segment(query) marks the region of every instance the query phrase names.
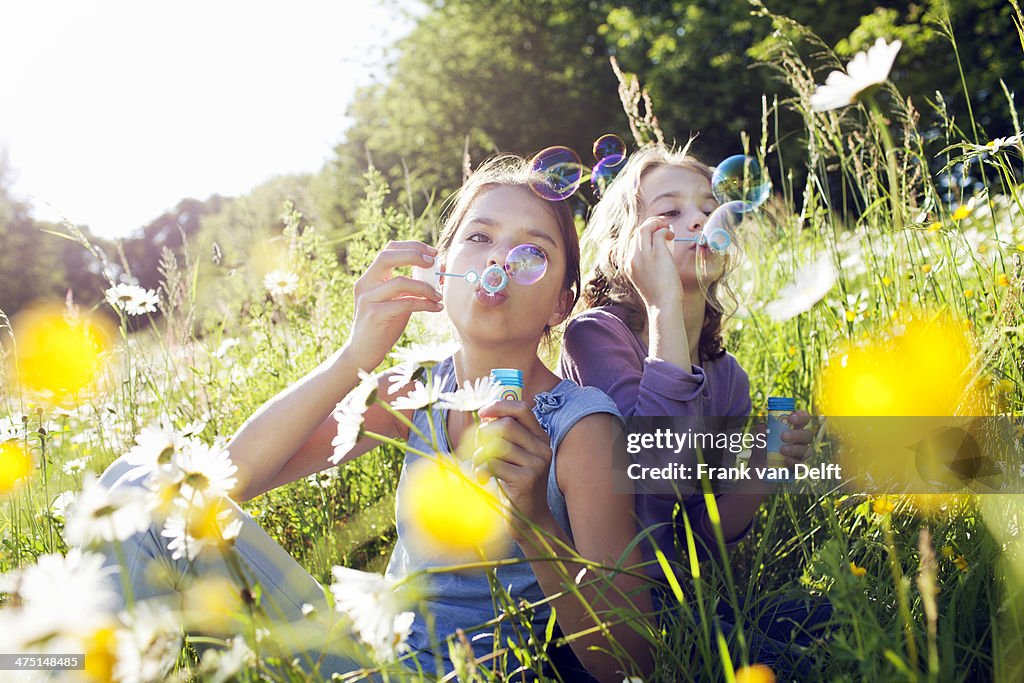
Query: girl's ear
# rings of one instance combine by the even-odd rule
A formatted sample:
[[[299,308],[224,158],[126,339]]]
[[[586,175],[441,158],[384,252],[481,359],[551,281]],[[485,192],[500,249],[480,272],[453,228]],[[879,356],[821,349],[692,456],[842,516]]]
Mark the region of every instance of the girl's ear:
[[[555,327],[565,320],[571,312],[573,297],[573,291],[564,289],[560,296],[559,304],[553,312],[548,321],[548,327]]]

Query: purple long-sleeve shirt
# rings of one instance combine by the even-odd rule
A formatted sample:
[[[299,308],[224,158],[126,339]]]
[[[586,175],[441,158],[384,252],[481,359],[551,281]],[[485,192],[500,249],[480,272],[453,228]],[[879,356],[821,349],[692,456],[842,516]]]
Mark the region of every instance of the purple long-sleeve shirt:
[[[560,374],[582,385],[600,388],[611,397],[624,417],[635,416],[729,417],[749,415],[752,407],[748,375],[731,354],[684,369],[672,363],[649,355],[647,345],[625,324],[626,310],[620,306],[606,306],[587,310],[569,323],[564,336],[559,364]],[[651,540],[669,556],[678,537],[685,546],[681,520],[672,514],[678,500],[655,495],[638,495],[636,499],[637,515],[643,528],[655,527],[651,532]],[[683,502],[695,533],[712,550],[716,543],[712,529],[708,528],[705,502],[703,495],[689,495]],[[645,559],[653,560],[653,548],[644,543]],[[652,576],[662,578],[656,565],[649,565]]]

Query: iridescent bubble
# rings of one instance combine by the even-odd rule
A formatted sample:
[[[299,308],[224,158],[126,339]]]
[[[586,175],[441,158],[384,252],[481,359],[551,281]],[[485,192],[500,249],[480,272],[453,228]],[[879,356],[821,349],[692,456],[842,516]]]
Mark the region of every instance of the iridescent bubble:
[[[548,261],[546,254],[539,246],[527,243],[519,245],[510,250],[505,261],[505,270],[510,278],[518,284],[523,285],[533,284],[540,280],[546,272]]]
[[[534,192],[539,196],[550,201],[559,201],[568,198],[578,189],[582,176],[583,166],[578,156],[573,150],[566,147],[555,146],[543,150],[533,157],[531,165],[533,171],[541,176],[541,179],[531,180],[530,185]]]
[[[617,175],[625,166],[625,156],[618,154],[611,154],[601,159],[593,168],[591,175],[591,185],[596,196],[600,198]]]
[[[596,160],[600,161],[611,155],[617,155],[623,158],[626,154],[626,146],[622,139],[613,134],[605,134],[596,140],[593,147],[593,154]]]
[[[749,202],[727,202],[713,211],[703,226],[697,239],[696,258],[696,280],[701,292],[707,296],[709,289],[728,274],[729,288],[719,288],[716,295],[720,303],[732,311],[746,307],[760,290],[760,271],[764,268],[754,267],[753,259],[779,260],[777,249],[784,249],[784,238],[767,233],[773,228],[768,223],[768,217],[759,212],[753,211]]]
[[[755,158],[743,155],[734,155],[721,162],[715,169],[712,179],[712,188],[715,198],[721,203],[737,201],[745,202],[750,210],[757,208],[770,196],[772,188],[770,177]]]

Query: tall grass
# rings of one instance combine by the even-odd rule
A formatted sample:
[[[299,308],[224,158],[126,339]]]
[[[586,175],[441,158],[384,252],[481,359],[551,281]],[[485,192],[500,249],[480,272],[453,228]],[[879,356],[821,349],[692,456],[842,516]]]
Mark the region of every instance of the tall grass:
[[[840,63],[807,29],[761,8],[779,30],[771,59],[793,86],[795,97],[765,103],[763,123],[752,152],[770,167],[806,169],[804,186],[795,188],[792,173],[776,178],[776,196],[762,214],[766,238],[745,272],[745,312],[731,324],[727,346],[748,371],[754,406],[765,406],[768,395],[788,395],[815,412],[820,372],[850,345],[888,338],[910,316],[944,313],[963,323],[978,350],[966,382],[983,393],[986,413],[1020,418],[1024,410],[1023,300],[1024,218],[1021,130],[1011,94],[1006,95],[1016,130],[1001,132],[1004,142],[981,139],[972,119],[967,133],[944,116],[941,96],[931,105],[944,123],[938,132],[947,143],[936,160],[928,154],[919,111],[890,84],[882,94],[880,115],[861,105],[818,115],[807,108],[819,72],[803,61],[801,47],[809,45],[825,54],[827,67]],[[1024,679],[1024,564],[1020,533],[1024,504],[1020,495],[882,500],[807,487],[766,502],[749,537],[734,548],[711,548],[726,561],[697,562],[694,536],[677,552],[689,559],[678,593],[685,605],[667,625],[649,636],[658,644],[657,680],[736,680],[757,663],[765,606],[781,598],[831,603],[825,636],[788,649],[776,669],[829,680],[1010,681]],[[247,273],[247,293],[200,312],[197,292],[220,285],[199,279],[196,261],[165,254],[160,320],[131,337],[121,318],[122,341],[110,355],[107,375],[97,394],[72,408],[50,408],[5,383],[0,399],[4,414],[0,438],[17,441],[32,454],[39,470],[0,506],[0,573],[31,564],[42,554],[67,552],[58,496],[81,489],[84,470],[98,472],[129,448],[139,429],[166,415],[178,429],[209,442],[226,439],[262,402],[306,372],[345,340],[352,311],[351,284],[388,239],[430,239],[430,214],[414,218],[389,207],[381,177],[370,173],[355,235],[344,244],[344,259],[288,206],[279,266],[300,275],[296,293],[275,298],[258,287],[261,273]],[[316,577],[327,584],[333,564],[382,570],[394,539],[393,498],[401,457],[385,446],[356,462],[271,492],[245,505],[259,523]],[[786,323],[773,322],[760,309],[821,253],[829,256],[838,273],[837,285],[823,302]],[[775,132],[784,109],[795,111],[804,122],[804,157],[784,158]],[[622,92],[638,139],[661,135],[648,107],[641,116],[640,89],[627,83]],[[464,680],[490,680],[487,670],[457,657]],[[198,660],[187,653],[178,662],[182,676],[199,675]],[[418,321],[405,334],[411,344],[433,334]],[[515,643],[526,658],[544,661],[536,643]],[[255,668],[242,679],[287,677]],[[211,245],[192,245],[188,254],[207,254]],[[732,617],[717,617],[726,604]]]

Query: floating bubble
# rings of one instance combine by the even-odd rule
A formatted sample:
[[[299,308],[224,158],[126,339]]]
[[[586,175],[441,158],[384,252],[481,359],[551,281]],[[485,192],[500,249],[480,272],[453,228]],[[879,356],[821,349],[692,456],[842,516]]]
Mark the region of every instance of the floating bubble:
[[[750,202],[732,201],[724,204],[715,209],[707,219],[700,234],[696,239],[698,244],[696,256],[698,285],[706,294],[709,287],[729,271],[746,262],[745,256],[757,252],[762,242],[762,226],[758,216],[753,211]],[[740,283],[740,293],[744,285],[749,284],[752,274],[744,273],[744,283]]]
[[[600,161],[610,156],[615,155],[621,157],[625,157],[626,153],[626,146],[622,139],[613,134],[605,134],[596,140],[593,147],[593,154],[596,160]]]
[[[721,162],[715,169],[712,179],[712,188],[715,198],[721,203],[739,201],[748,204],[748,211],[757,208],[770,196],[772,187],[770,177],[755,158],[743,155],[734,155]]]
[[[505,260],[505,270],[510,278],[519,285],[531,285],[540,280],[546,272],[548,261],[546,254],[539,246],[527,243],[519,245],[510,250]]]
[[[591,174],[591,185],[596,196],[600,198],[617,175],[625,166],[625,156],[618,154],[611,154],[601,159],[594,167]]]
[[[566,147],[555,146],[543,150],[533,157],[531,161],[531,169],[542,178],[530,181],[530,185],[534,192],[544,199],[551,201],[559,201],[568,198],[578,189],[582,176],[582,164],[578,156],[573,150]]]

